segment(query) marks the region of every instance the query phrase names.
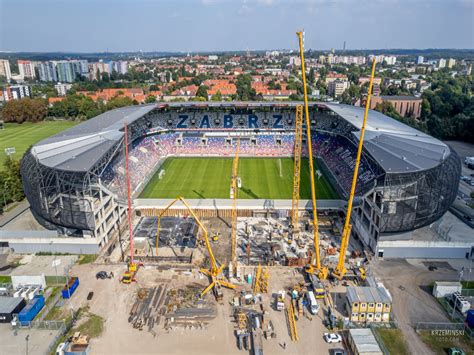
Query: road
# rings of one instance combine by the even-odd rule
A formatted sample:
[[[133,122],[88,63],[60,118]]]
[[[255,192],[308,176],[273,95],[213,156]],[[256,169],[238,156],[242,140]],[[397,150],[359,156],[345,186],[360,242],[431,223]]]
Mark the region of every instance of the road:
[[[392,307],[395,318],[407,342],[411,354],[430,354],[432,353],[426,345],[420,339],[414,329],[418,322],[450,322],[444,311],[437,301],[431,294],[431,289],[429,286],[432,282],[441,280],[443,281],[458,280],[459,276],[457,271],[449,267],[440,267],[435,271],[429,271],[427,267],[421,264],[415,264],[402,259],[394,259],[390,260],[374,260],[371,269],[377,277],[381,279],[391,294],[393,299],[393,303]]]

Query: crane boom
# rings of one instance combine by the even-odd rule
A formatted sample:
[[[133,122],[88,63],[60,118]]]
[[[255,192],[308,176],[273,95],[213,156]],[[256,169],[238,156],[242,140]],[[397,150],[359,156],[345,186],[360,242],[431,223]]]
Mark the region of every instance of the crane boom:
[[[312,149],[311,131],[309,113],[307,92],[306,81],[306,77],[304,55],[303,32],[299,31],[297,35],[299,39],[299,45],[301,61],[301,66],[303,85],[305,116],[305,117],[308,152],[310,175],[311,190],[313,217],[313,231],[314,253],[314,261],[306,271],[317,272],[320,279],[325,279],[328,273],[327,268],[323,268],[320,259],[319,240],[318,219],[317,215],[316,194]]]
[[[301,160],[302,142],[302,131],[303,113],[303,109],[302,105],[296,105],[295,127],[294,150],[294,169],[293,184],[292,205],[291,224],[293,228],[293,232],[299,232],[299,209],[300,187]]]
[[[232,223],[231,238],[231,259],[235,270],[236,270],[237,256],[236,257],[237,239],[237,235],[236,237],[237,231],[237,198],[238,186],[237,182],[238,174],[238,169],[240,146],[240,138],[238,138],[237,143],[235,156],[233,160],[233,165],[231,185],[232,197],[233,201],[232,202],[232,218],[231,225]]]
[[[345,259],[352,226],[350,222],[353,202],[358,175],[359,168],[363,145],[366,124],[370,105],[371,96],[376,64],[376,59],[374,58],[373,60],[366,104],[360,135],[356,159],[348,205],[345,223],[341,241],[340,253],[337,266],[333,273],[334,276],[340,279],[346,274]]]

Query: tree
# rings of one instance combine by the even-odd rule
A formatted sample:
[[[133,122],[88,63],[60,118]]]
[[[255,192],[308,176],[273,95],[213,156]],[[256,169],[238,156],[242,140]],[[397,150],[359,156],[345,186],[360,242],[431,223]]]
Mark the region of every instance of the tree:
[[[237,99],[243,101],[255,100],[256,93],[255,90],[251,86],[252,79],[251,75],[248,74],[238,75],[236,82],[237,92]]]
[[[310,69],[308,78],[310,83],[314,83],[315,77],[315,72],[313,67],[310,68]]]
[[[218,90],[213,96],[212,94],[211,101],[222,101],[222,95],[220,91]]]
[[[6,200],[7,203],[17,201],[21,201],[24,197],[23,187],[21,178],[20,169],[20,161],[13,159],[7,159],[4,163],[4,170],[0,172],[0,188],[1,198]]]
[[[24,98],[24,99],[8,101],[4,106],[1,112],[2,119],[6,122],[14,122],[18,123],[29,122],[38,122],[43,120],[46,115],[48,110],[46,100],[42,99],[36,99]]]
[[[145,99],[145,103],[152,103],[156,102],[156,97],[153,95],[148,95]]]
[[[199,97],[204,98],[206,101],[208,98],[208,96],[207,91],[208,87],[204,85],[200,85],[196,93],[196,96]]]

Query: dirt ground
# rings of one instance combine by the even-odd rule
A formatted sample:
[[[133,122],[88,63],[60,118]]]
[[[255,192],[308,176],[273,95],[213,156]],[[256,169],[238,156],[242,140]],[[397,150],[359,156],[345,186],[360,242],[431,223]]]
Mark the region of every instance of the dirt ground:
[[[92,312],[106,318],[104,334],[91,341],[91,354],[98,354],[206,354],[246,354],[237,348],[231,307],[229,303],[235,292],[228,290],[224,290],[224,303],[217,306],[217,317],[204,329],[196,330],[182,329],[166,331],[161,327],[155,327],[156,337],[145,330],[139,331],[131,326],[127,319],[139,287],[149,287],[164,283],[171,287],[183,287],[188,283],[201,283],[204,288],[207,284],[207,279],[201,277],[197,272],[179,274],[173,271],[159,271],[153,267],[145,267],[139,270],[137,284],[129,285],[120,284],[118,278],[125,268],[118,265],[110,266],[92,265],[76,265],[70,273],[80,278],[80,285],[70,303],[75,309],[88,303]],[[268,312],[268,318],[273,322],[277,335],[276,339],[263,340],[264,352],[270,354],[305,354],[316,353],[328,353],[329,349],[341,347],[341,345],[326,344],[322,337],[325,329],[322,323],[323,311],[310,320],[304,317],[297,322],[300,341],[295,343],[291,342],[286,323],[285,313],[273,310],[270,305],[272,293],[298,282],[302,277],[289,268],[271,269],[269,294],[264,296],[264,307]],[[114,271],[115,279],[96,280],[95,275],[100,270]],[[95,292],[92,301],[86,301],[87,294],[91,291]],[[279,344],[286,343],[286,350]],[[250,287],[247,285],[239,285],[239,287]]]
[[[458,273],[450,267],[444,268],[439,267],[436,271],[429,271],[427,267],[417,264],[410,263],[403,259],[394,259],[392,260],[374,260],[371,266],[371,270],[374,271],[375,276],[381,279],[392,295],[393,300],[393,304],[392,308],[397,322],[406,339],[411,353],[416,354],[429,354],[433,353],[429,349],[418,336],[414,329],[418,322],[450,322],[444,311],[437,301],[432,295],[429,286],[433,281],[447,281],[458,280]]]

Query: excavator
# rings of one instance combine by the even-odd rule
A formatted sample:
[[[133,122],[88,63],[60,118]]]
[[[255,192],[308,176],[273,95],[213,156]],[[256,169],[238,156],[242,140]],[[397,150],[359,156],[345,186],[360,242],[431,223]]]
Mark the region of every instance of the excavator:
[[[178,197],[165,207],[158,216],[158,227],[156,239],[157,239],[156,247],[157,247],[159,238],[160,222],[161,218],[175,203],[179,201],[184,205],[196,222],[202,231],[205,245],[209,255],[210,263],[210,268],[208,269],[201,268],[199,271],[208,277],[210,282],[208,287],[205,288],[201,293],[201,298],[212,289],[215,297],[218,302],[222,301],[223,297],[222,286],[231,289],[235,289],[236,286],[225,280],[222,272],[225,265],[218,266],[218,265],[211,247],[207,229],[202,223],[194,211],[182,197]]]

